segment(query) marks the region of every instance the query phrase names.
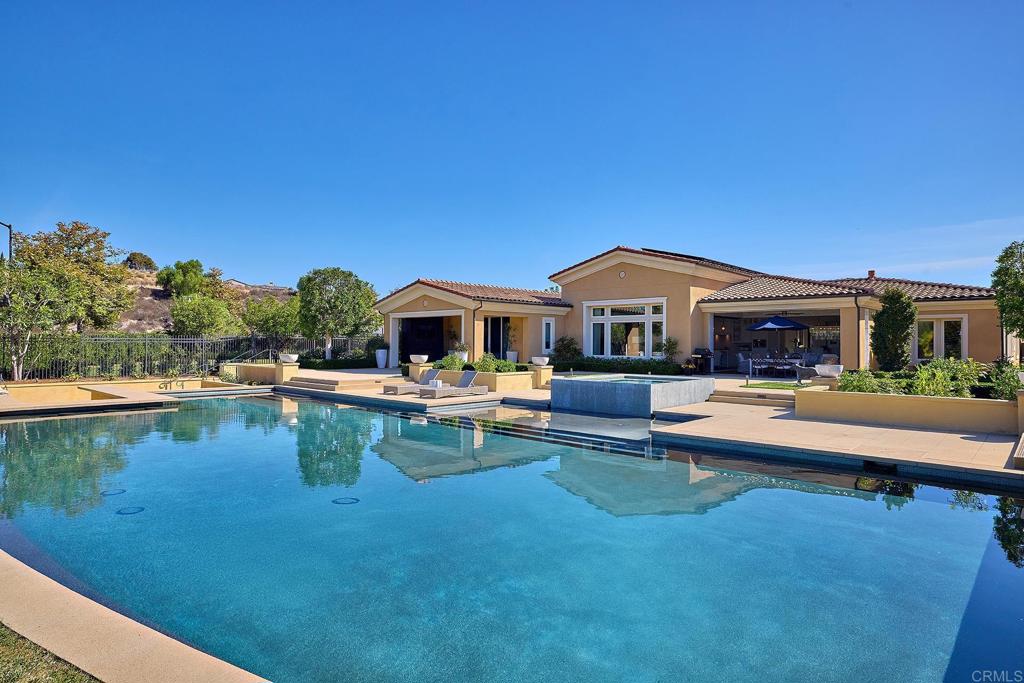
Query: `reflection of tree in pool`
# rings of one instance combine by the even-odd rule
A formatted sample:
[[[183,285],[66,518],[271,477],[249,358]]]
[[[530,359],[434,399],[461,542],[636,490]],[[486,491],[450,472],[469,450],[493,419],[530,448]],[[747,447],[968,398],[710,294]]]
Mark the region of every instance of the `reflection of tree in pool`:
[[[989,505],[984,496],[976,492],[963,490],[957,490],[952,493],[949,503],[952,509],[958,508],[971,511],[988,511]]]
[[[998,513],[994,518],[993,527],[994,535],[1005,553],[1008,560],[1016,566],[1024,568],[1024,500],[1007,497],[999,497],[996,506]]]
[[[202,439],[217,436],[221,423],[230,420],[234,407],[226,406],[220,401],[186,401],[179,404],[178,410],[159,414],[154,427],[158,433],[170,437],[172,441],[193,443]]]
[[[856,490],[871,491],[882,495],[882,499],[887,509],[901,508],[908,502],[913,500],[918,484],[891,480],[884,480],[867,477],[858,477],[856,484]]]
[[[353,485],[359,480],[362,455],[371,438],[373,413],[359,410],[339,409],[314,403],[306,403],[299,406],[297,432],[298,467],[303,484],[310,486]]]
[[[71,516],[100,504],[101,477],[122,470],[126,447],[143,439],[152,429],[153,415],[140,414],[117,418],[117,428],[112,430],[113,418],[106,417],[9,423],[0,425],[0,436],[3,440],[0,461],[3,476],[0,480],[0,513],[5,519],[19,515],[25,505],[42,506]]]

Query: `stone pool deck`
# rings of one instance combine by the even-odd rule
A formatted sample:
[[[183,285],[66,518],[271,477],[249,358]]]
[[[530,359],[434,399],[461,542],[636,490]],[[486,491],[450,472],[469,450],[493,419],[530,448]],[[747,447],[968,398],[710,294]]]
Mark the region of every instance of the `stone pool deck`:
[[[859,465],[865,461],[897,466],[900,475],[934,478],[955,482],[1024,487],[1024,470],[1014,469],[1013,455],[1021,438],[1011,435],[930,430],[865,424],[821,421],[797,418],[791,408],[709,402],[660,411],[656,415],[660,423],[651,428],[652,442],[667,447],[707,449],[738,454],[767,455],[844,466]]]
[[[58,583],[24,564],[5,552],[0,551],[0,620],[11,629],[82,670],[107,683],[164,683],[169,680],[187,683],[261,683],[264,679],[173,639],[95,602]]]

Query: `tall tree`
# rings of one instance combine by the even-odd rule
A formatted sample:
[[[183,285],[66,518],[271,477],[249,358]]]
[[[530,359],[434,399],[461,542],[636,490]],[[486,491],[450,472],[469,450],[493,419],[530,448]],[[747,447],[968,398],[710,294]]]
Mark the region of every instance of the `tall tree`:
[[[917,317],[916,307],[911,297],[901,290],[889,286],[879,298],[882,308],[875,316],[871,333],[871,349],[883,371],[895,371],[904,369],[910,362],[910,346]]]
[[[996,292],[996,302],[1004,329],[1018,338],[1024,338],[1024,241],[1014,241],[1003,250],[996,261],[996,267],[992,274],[992,286]]]
[[[237,329],[237,322],[231,314],[225,302],[202,294],[193,294],[175,297],[171,305],[171,313],[173,333],[178,336],[204,336],[230,333]]]
[[[128,269],[137,271],[150,272],[154,272],[158,270],[156,263],[151,257],[141,252],[133,251],[124,259],[123,263]]]
[[[168,293],[173,296],[185,296],[203,293],[205,282],[202,263],[197,258],[185,261],[177,261],[173,265],[162,268],[157,275],[157,283]]]
[[[52,331],[67,324],[80,315],[84,307],[84,294],[79,281],[44,269],[31,267],[21,263],[3,262],[0,266],[0,335],[9,341],[12,370],[12,380],[23,380],[31,366],[30,352],[33,338],[40,333]]]
[[[299,316],[301,329],[308,338],[325,338],[325,357],[331,358],[331,339],[336,336],[356,336],[371,331],[380,325],[382,317],[372,308],[378,296],[372,285],[358,277],[353,273],[336,267],[311,270],[298,281],[298,288],[300,297]]]
[[[102,329],[117,324],[121,314],[133,306],[135,294],[127,284],[128,268],[121,263],[111,261],[123,253],[108,243],[109,233],[80,221],[68,223],[58,223],[55,230],[50,232],[42,231],[30,236],[15,234],[15,257],[17,262],[34,269],[45,270],[73,283],[81,296],[78,309],[72,313],[70,321],[80,332],[89,327]]]
[[[300,330],[299,317],[299,297],[292,297],[285,301],[280,301],[272,296],[259,299],[251,299],[247,301],[241,317],[242,323],[251,334],[267,337],[270,345],[275,351],[279,351],[298,335]]]

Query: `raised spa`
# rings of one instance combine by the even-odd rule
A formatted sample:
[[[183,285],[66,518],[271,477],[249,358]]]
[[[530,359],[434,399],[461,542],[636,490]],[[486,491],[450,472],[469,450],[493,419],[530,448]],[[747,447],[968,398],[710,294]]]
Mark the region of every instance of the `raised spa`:
[[[688,377],[620,374],[583,377],[563,377],[554,379],[551,384],[551,406],[553,410],[638,417],[649,417],[656,411],[682,405],[704,402],[714,391],[714,379],[706,377]]]

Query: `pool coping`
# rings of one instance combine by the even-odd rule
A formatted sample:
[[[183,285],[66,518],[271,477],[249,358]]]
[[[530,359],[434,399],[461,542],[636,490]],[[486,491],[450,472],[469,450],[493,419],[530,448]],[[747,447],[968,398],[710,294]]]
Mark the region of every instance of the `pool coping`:
[[[78,668],[106,683],[162,683],[168,680],[210,683],[268,683],[266,679],[188,645],[95,602],[35,570],[0,549],[0,621],[14,631]]]

